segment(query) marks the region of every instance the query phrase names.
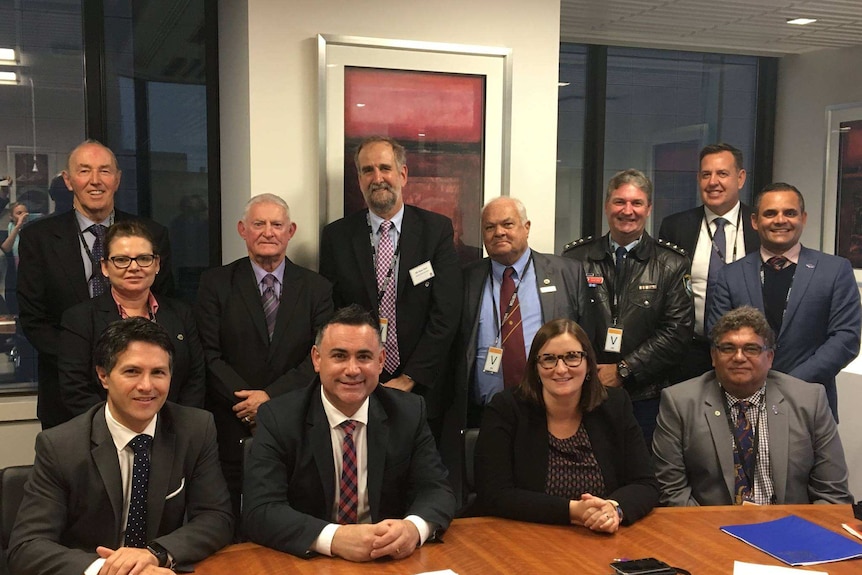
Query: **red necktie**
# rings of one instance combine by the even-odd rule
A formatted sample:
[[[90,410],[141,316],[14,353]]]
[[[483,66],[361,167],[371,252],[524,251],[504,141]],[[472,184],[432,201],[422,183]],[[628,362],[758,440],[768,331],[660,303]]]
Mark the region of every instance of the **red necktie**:
[[[523,376],[526,364],[526,356],[521,314],[519,301],[515,291],[515,284],[512,276],[515,270],[511,267],[507,267],[504,271],[500,295],[500,317],[504,318],[501,331],[503,355],[502,360],[504,387],[511,387],[519,385]],[[509,301],[513,301],[507,318],[505,313],[509,308]]]
[[[342,524],[356,524],[358,520],[358,471],[356,451],[353,435],[357,422],[353,420],[346,420],[339,425],[346,434],[342,444],[342,470],[339,489],[340,493],[339,503],[337,511],[337,523]]]
[[[389,232],[392,222],[385,219],[379,227],[380,235],[377,251],[376,273],[378,285],[378,289],[386,288],[379,303],[379,312],[381,316],[387,319],[386,338],[385,347],[386,355],[384,367],[388,373],[394,374],[400,365],[400,361],[397,334],[396,309],[396,294],[397,282],[394,277],[394,268],[393,264],[394,248]]]

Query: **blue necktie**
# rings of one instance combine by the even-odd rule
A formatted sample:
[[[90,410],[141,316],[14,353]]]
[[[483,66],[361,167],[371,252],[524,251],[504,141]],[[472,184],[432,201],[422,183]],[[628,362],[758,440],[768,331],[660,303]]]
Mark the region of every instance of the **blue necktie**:
[[[713,293],[718,274],[725,264],[726,250],[726,240],[724,231],[724,227],[727,223],[726,219],[719,217],[714,220],[715,226],[715,230],[710,248],[710,257],[708,270],[707,285],[705,301],[705,309],[704,318],[709,315],[710,299]]]
[[[147,543],[147,496],[150,465],[149,448],[153,438],[145,434],[141,434],[132,439],[128,444],[134,452],[134,459],[129,510],[125,534],[125,547],[145,548]]]
[[[616,257],[615,262],[615,281],[618,283],[622,282],[622,277],[625,266],[625,260],[627,256],[628,250],[624,247],[621,246],[616,249],[615,253]]]

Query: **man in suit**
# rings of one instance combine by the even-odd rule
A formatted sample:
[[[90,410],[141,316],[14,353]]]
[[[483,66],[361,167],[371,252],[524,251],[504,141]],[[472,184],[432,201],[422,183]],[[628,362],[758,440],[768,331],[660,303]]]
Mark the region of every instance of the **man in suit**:
[[[657,476],[662,489],[662,503],[671,506],[763,504],[852,503],[854,499],[848,490],[848,472],[836,424],[831,415],[823,387],[771,370],[774,356],[774,334],[762,313],[752,307],[744,306],[731,311],[720,318],[711,331],[713,371],[663,390],[654,447]]]
[[[408,170],[404,148],[390,138],[372,137],[360,143],[355,158],[360,187],[369,209],[349,215],[326,226],[322,232],[320,254],[320,273],[332,282],[335,307],[356,303],[376,314],[380,321],[387,353],[387,363],[381,376],[382,385],[422,395],[427,403],[429,422],[435,435],[439,437],[443,411],[451,401],[453,388],[447,374],[448,358],[460,315],[461,305],[461,277],[457,255],[454,248],[452,222],[444,216],[403,203],[402,188],[407,182]]]
[[[719,143],[705,146],[700,152],[700,168],[698,175],[702,205],[664,218],[657,236],[684,249],[691,262],[691,280],[695,314],[693,338],[688,353],[672,375],[673,381],[682,381],[701,375],[711,369],[710,344],[704,327],[708,302],[713,292],[718,270],[725,265],[759,249],[761,240],[751,223],[751,208],[739,200],[739,192],[746,180],[742,151],[729,144]]]
[[[246,244],[248,256],[221,267],[209,270],[202,275],[195,312],[207,368],[206,406],[213,413],[218,434],[220,457],[235,511],[239,514],[242,483],[242,439],[252,436],[258,407],[271,398],[310,384],[315,376],[309,356],[316,331],[333,312],[330,283],[319,275],[294,263],[285,255],[287,247],[297,228],[283,199],[273,194],[259,194],[248,201],[236,229]]]
[[[565,318],[578,322],[589,334],[591,330],[587,316],[588,304],[585,276],[580,262],[554,255],[543,254],[531,249],[528,244],[531,223],[522,202],[515,198],[501,197],[490,201],[482,208],[481,221],[484,247],[490,256],[464,269],[464,301],[458,337],[459,346],[458,403],[467,406],[467,427],[478,427],[484,407],[496,393],[507,387],[517,386],[523,376],[526,360],[534,335],[543,324],[554,319]],[[511,303],[502,297],[504,272],[512,267],[511,279],[517,287],[516,300]],[[519,361],[507,361],[503,339],[507,336],[517,338],[520,348],[511,352],[519,355]],[[520,317],[521,334],[512,335],[505,325],[512,319],[504,317]],[[504,356],[496,361],[497,354]]]
[[[859,354],[862,325],[862,311],[859,292],[850,262],[844,258],[805,248],[799,242],[807,217],[802,194],[794,186],[784,183],[769,184],[756,196],[752,223],[761,238],[761,249],[724,268],[719,274],[712,305],[708,313],[707,328],[711,326],[727,311],[743,305],[750,305],[762,311],[777,336],[774,369],[808,382],[823,384],[834,418],[838,421],[836,375]]]
[[[23,575],[94,575],[140,573],[169,575],[177,564],[186,566],[204,558],[230,542],[233,525],[228,492],[218,464],[215,429],[210,413],[165,402],[170,385],[173,346],[169,334],[160,326],[141,317],[114,322],[100,337],[95,353],[98,376],[107,393],[107,400],[61,426],[41,432],[36,439],[36,458],[10,539],[9,564],[11,572]]]
[[[670,371],[685,355],[691,332],[693,317],[689,277],[689,262],[681,248],[650,237],[645,228],[652,206],[652,183],[640,170],[628,169],[615,174],[609,181],[605,202],[609,233],[601,237],[589,237],[567,244],[562,255],[581,261],[585,270],[590,300],[594,308],[596,327],[591,337],[597,355],[599,379],[605,386],[624,387],[631,397],[635,415],[643,431],[647,446],[651,445],[661,389],[668,385]]]
[[[74,196],[74,209],[30,224],[21,231],[19,248],[18,293],[21,324],[25,335],[38,352],[38,403],[37,414],[44,429],[69,420],[70,414],[61,401],[58,379],[57,357],[61,330],[60,324],[62,313],[74,305],[106,292],[109,288],[100,268],[104,247],[104,235],[108,227],[116,221],[132,219],[137,217],[115,209],[114,200],[122,175],[112,150],[93,140],[87,140],[71,151],[63,175],[65,183]],[[170,249],[167,232],[164,227],[150,220],[140,218],[151,232],[159,251],[162,269],[153,286],[153,292],[167,296],[172,288]]]
[[[377,385],[386,360],[377,320],[356,304],[338,311],[318,333],[310,356],[319,375],[315,384],[269,402],[260,408],[256,435],[250,451],[245,478],[244,518],[251,541],[305,558],[317,553],[360,562],[387,557],[398,559],[410,556],[415,548],[448,527],[455,510],[455,500],[426,419],[423,398]]]

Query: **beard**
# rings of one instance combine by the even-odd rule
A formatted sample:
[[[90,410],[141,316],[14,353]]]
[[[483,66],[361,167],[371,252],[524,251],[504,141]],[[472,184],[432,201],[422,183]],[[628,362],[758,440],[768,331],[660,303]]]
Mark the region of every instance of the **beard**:
[[[398,199],[398,195],[395,191],[392,186],[385,182],[378,184],[370,184],[366,197],[366,201],[371,209],[376,213],[388,213],[397,203]],[[376,193],[374,192],[386,191],[387,193]]]

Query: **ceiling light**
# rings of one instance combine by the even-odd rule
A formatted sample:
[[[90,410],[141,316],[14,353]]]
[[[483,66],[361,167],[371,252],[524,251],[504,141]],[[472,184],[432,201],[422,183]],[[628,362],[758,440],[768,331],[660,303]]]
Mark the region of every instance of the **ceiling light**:
[[[565,87],[570,85],[570,83],[568,82],[564,82],[560,81],[559,83],[558,81],[558,87]]]
[[[802,18],[798,18],[792,19],[787,20],[786,24],[797,25],[805,25],[813,23],[817,21],[816,19]]]
[[[13,84],[18,82],[18,78],[16,72],[4,71],[0,71],[0,82],[6,83]]]
[[[16,55],[14,49],[6,48],[0,48],[0,62],[8,64],[17,64]]]

